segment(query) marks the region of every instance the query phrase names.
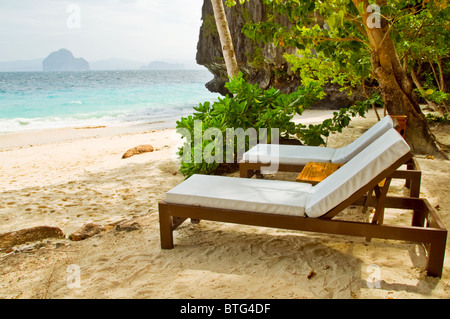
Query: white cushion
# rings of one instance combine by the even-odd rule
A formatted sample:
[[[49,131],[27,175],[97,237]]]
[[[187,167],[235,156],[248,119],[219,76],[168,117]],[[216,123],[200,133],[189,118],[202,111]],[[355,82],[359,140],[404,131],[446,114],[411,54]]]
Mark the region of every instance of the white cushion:
[[[309,162],[322,162],[345,163],[348,161],[389,129],[393,128],[393,122],[390,116],[386,116],[375,124],[368,130],[358,138],[350,144],[337,149],[330,147],[301,146],[293,145],[265,144],[258,144],[243,155],[243,160],[252,163],[261,163],[265,164],[274,163],[282,164],[305,165]]]
[[[194,175],[166,193],[165,201],[170,203],[235,210],[286,215],[320,217],[345,200],[410,151],[410,147],[408,145],[395,129],[391,129],[381,136],[334,173],[312,188],[311,184],[274,180],[251,179],[204,175]]]
[[[310,194],[312,188],[311,184],[274,180],[250,179],[205,175],[194,175],[166,193],[165,201],[168,203],[173,203],[234,210],[241,210],[255,212],[287,215],[304,216],[306,201]]]
[[[307,202],[305,211],[308,217],[320,217],[343,201],[349,197],[404,155],[410,151],[410,147],[395,129],[390,129],[349,161],[334,173],[313,187],[311,194]]]
[[[316,162],[330,162],[336,150],[334,148],[292,145],[266,144],[258,144],[245,153],[243,159],[248,162],[253,163],[261,163],[266,164],[271,163],[305,165],[309,162],[313,161]]]
[[[347,162],[379,137],[388,130],[393,128],[393,122],[391,116],[386,116],[375,124],[358,138],[351,143],[347,145],[336,150],[330,162],[337,163],[345,163]]]

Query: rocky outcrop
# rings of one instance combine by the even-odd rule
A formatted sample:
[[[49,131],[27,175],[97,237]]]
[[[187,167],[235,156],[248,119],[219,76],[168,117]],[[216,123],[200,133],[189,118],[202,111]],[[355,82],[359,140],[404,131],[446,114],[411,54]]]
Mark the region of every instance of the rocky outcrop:
[[[42,63],[43,71],[85,71],[90,70],[89,64],[85,59],[81,58],[75,58],[69,50],[65,49],[61,49],[51,53],[48,57],[44,59]]]
[[[247,80],[252,83],[258,83],[264,89],[271,86],[287,91],[297,87],[299,83],[293,77],[289,75],[288,66],[282,55],[288,52],[280,47],[276,47],[270,44],[265,45],[263,44],[257,45],[251,40],[242,34],[241,30],[245,23],[249,21],[261,21],[267,18],[266,8],[261,1],[249,1],[242,5],[238,3],[235,7],[225,7],[229,27],[235,50],[236,57],[240,69],[245,75]],[[211,1],[205,0],[202,9],[202,16],[203,24],[201,26],[196,59],[198,64],[205,66],[214,76],[213,80],[205,85],[211,91],[226,94],[227,92],[224,86],[228,79],[213,11]],[[289,23],[286,21],[277,21],[283,23]]]
[[[287,49],[280,46],[276,47],[271,44],[256,43],[245,36],[241,31],[245,23],[249,21],[263,21],[267,19],[269,9],[264,5],[262,0],[255,0],[241,4],[237,3],[233,8],[225,7],[228,22],[235,49],[236,57],[240,69],[244,74],[246,79],[251,83],[258,83],[261,88],[265,89],[272,87],[279,89],[285,93],[290,93],[297,89],[301,82],[290,70],[288,63],[284,59],[283,55],[287,53],[295,53],[295,49]],[[215,22],[211,0],[205,0],[202,9],[202,20],[196,58],[198,64],[205,66],[214,76],[213,80],[207,83],[206,87],[213,92],[217,92],[224,95],[228,93],[224,85],[228,80],[225,64],[223,58],[220,41]],[[325,85],[324,90],[327,96],[312,107],[317,108],[329,108],[336,109],[349,106],[354,102],[347,97],[346,92],[340,92],[338,85]],[[277,17],[274,22],[289,26],[290,22],[284,17]]]

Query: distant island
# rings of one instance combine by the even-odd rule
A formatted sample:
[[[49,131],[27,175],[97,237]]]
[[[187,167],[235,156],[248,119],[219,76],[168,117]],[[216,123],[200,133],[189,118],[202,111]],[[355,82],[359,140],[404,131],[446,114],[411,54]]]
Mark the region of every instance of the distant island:
[[[112,58],[89,62],[83,58],[75,58],[71,51],[64,48],[50,53],[45,59],[41,58],[29,60],[21,60],[0,62],[0,72],[15,72],[58,71],[86,71],[90,70],[94,71],[119,70],[178,70],[203,69],[203,67],[187,62],[187,66],[181,63],[172,63],[164,61],[157,61],[147,62],[124,59],[116,58]]]
[[[42,62],[42,69],[44,72],[55,71],[86,71],[90,70],[89,62],[82,58],[75,58],[70,50],[64,49],[60,49],[60,50],[53,52],[46,58]]]

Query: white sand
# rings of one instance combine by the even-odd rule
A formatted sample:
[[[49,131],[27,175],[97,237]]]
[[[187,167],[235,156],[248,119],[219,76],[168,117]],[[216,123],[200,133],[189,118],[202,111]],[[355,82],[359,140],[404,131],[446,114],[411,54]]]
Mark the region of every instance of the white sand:
[[[0,252],[0,298],[387,298],[449,298],[450,256],[447,248],[444,273],[441,279],[426,277],[424,247],[406,242],[377,240],[367,243],[363,239],[202,221],[197,226],[186,222],[174,233],[176,249],[165,251],[159,247],[158,203],[166,192],[184,179],[179,172],[175,153],[180,140],[173,129],[146,131],[135,129],[100,128],[96,129],[65,129],[0,136],[0,233],[41,225],[60,227],[67,236],[89,222],[105,225],[118,220],[134,218],[143,228],[129,232],[108,231],[84,241],[74,242],[67,239],[44,241],[44,247],[14,253]],[[428,198],[433,207],[439,205],[439,213],[446,227],[450,227],[449,161],[420,157],[419,162],[423,171],[421,196]],[[342,134],[331,135],[329,146],[343,146],[376,122],[372,116],[368,119],[357,119]],[[158,151],[121,159],[122,154],[128,149],[141,144],[152,144]],[[78,265],[80,272],[80,288],[72,288],[67,283],[69,265]],[[410,220],[410,211],[387,211],[387,220],[406,222]],[[381,288],[369,288],[366,279],[377,270],[381,280]],[[317,111],[304,114],[312,121],[319,121],[329,111]],[[296,174],[281,173],[267,178],[295,179]],[[449,132],[435,130],[442,141],[448,144]],[[404,193],[402,182],[393,184],[392,192]],[[345,214],[358,218],[359,209],[348,209]],[[308,280],[308,275],[313,269],[315,275]]]

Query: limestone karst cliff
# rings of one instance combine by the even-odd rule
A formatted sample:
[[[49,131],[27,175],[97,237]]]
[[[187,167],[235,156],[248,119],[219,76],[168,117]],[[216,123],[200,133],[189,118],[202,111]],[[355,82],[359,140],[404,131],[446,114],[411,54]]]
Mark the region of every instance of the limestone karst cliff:
[[[235,49],[236,57],[240,70],[244,73],[247,80],[251,83],[258,83],[261,88],[265,89],[272,87],[279,89],[287,93],[296,90],[300,84],[300,80],[291,72],[288,64],[282,55],[286,53],[295,53],[294,49],[288,49],[270,44],[256,43],[245,36],[241,31],[245,23],[249,21],[264,21],[268,15],[268,8],[264,5],[262,0],[254,0],[232,7],[225,7],[228,22]],[[220,41],[215,22],[211,0],[204,0],[202,11],[202,21],[197,49],[196,59],[198,64],[206,67],[214,76],[213,80],[207,83],[206,87],[211,91],[226,94],[227,90],[224,86],[228,79],[225,64],[223,58]],[[340,91],[338,85],[325,85],[324,90],[327,96],[313,106],[317,108],[328,108],[337,109],[351,105],[353,101],[349,99],[345,93]],[[289,25],[289,21],[283,17],[278,17],[276,21],[285,25]]]
[[[298,85],[285,83],[288,79],[276,76],[277,71],[286,71],[287,64],[282,55],[287,52],[281,48],[276,48],[272,45],[256,44],[241,33],[242,28],[247,20],[259,21],[266,18],[266,9],[261,1],[249,1],[242,5],[238,4],[233,8],[225,7],[228,22],[235,49],[236,57],[240,70],[245,73],[248,80],[253,83],[259,83],[262,88],[266,88],[270,86],[278,87],[285,90]],[[215,23],[213,9],[210,0],[205,0],[202,9],[202,18],[203,22],[197,47],[197,63],[204,66],[214,74],[214,79],[207,84],[207,88],[212,92],[227,93],[223,86],[227,79],[227,74],[223,58],[219,37]],[[282,84],[277,82],[282,80]]]

